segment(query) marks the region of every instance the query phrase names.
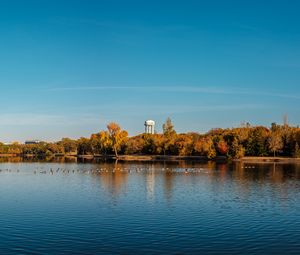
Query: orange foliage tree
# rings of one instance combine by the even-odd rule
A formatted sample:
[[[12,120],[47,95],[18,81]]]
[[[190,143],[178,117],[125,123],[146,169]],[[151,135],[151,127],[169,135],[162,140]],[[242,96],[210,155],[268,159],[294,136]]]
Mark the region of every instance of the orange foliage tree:
[[[121,128],[117,123],[113,122],[112,122],[107,125],[107,127],[109,135],[109,140],[110,142],[116,157],[118,157],[118,152],[121,148],[123,144],[124,146],[128,136],[128,135],[127,131],[121,129]]]

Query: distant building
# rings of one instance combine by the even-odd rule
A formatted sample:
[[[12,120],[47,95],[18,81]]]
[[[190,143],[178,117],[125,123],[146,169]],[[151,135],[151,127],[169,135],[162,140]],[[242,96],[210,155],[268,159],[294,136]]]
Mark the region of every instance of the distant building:
[[[42,142],[38,140],[29,140],[24,142],[26,143],[24,144],[28,145],[33,144],[38,144]]]
[[[155,121],[151,120],[147,120],[144,125],[145,127],[145,133],[148,134],[154,134],[155,130]]]

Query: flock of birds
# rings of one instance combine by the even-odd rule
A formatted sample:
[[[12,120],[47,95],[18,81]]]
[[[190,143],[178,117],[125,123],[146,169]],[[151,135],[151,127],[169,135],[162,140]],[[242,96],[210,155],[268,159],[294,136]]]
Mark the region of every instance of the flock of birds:
[[[104,168],[86,169],[77,169],[55,168],[50,168],[46,170],[42,167],[36,167],[33,172],[35,174],[51,174],[51,175],[60,173],[67,174],[73,174],[77,173],[86,174],[91,174],[114,173],[118,172],[123,173],[151,173],[155,172],[178,173],[188,174],[203,173],[208,173],[208,170],[204,168],[166,168],[162,167],[162,168],[143,168],[137,167],[125,168],[121,167],[111,168],[102,167]],[[4,169],[0,169],[0,173],[3,172],[15,172],[19,173],[20,169],[13,170],[8,168]],[[21,170],[24,171],[26,170]]]
[[[36,167],[33,172],[35,174],[54,174],[59,173],[68,174],[73,173],[73,174],[77,173],[86,174],[93,174],[114,173],[118,172],[123,173],[147,173],[145,174],[156,172],[174,173],[183,174],[187,174],[208,173],[212,171],[201,167],[197,168],[170,168],[166,167],[158,168],[160,167],[150,168],[133,167],[129,168],[124,167],[106,168],[106,167],[90,169],[77,169],[55,168],[50,168],[46,170],[42,167]],[[0,169],[0,173],[3,172],[15,172],[19,173],[20,169],[13,170],[8,168],[4,169]],[[246,165],[240,168],[247,169],[254,169],[256,166]]]
[[[250,169],[254,169],[256,167],[254,166],[249,166],[245,165],[247,166],[243,166],[240,168]]]

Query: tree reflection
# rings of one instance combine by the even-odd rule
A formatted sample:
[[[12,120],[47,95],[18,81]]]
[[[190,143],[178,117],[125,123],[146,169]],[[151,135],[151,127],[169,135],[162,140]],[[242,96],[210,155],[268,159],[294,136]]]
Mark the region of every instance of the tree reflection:
[[[151,164],[147,170],[145,178],[146,178],[145,183],[146,181],[146,187],[147,199],[150,200],[154,199],[155,197],[155,168],[154,164]]]
[[[166,200],[171,201],[172,197],[173,188],[174,182],[174,174],[172,173],[172,169],[166,168],[163,175],[164,180],[163,185],[164,189],[164,193]]]
[[[122,166],[118,163],[117,159],[113,164],[109,163],[105,163],[101,165],[101,174],[99,175],[99,179],[104,188],[115,198],[121,193],[122,193],[122,189],[127,185],[128,179],[128,171],[124,170],[124,166]]]

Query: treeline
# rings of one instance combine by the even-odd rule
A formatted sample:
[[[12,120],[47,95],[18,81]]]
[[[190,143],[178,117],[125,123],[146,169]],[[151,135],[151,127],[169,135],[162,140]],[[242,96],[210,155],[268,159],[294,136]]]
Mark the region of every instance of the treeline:
[[[244,156],[275,156],[300,157],[300,128],[287,125],[278,125],[274,122],[270,128],[261,126],[253,126],[247,124],[237,128],[227,129],[214,129],[205,134],[201,134],[193,132],[177,134],[169,117],[164,124],[162,134],[142,134],[132,137],[128,137],[127,131],[121,129],[119,125],[115,123],[108,123],[107,129],[95,134],[92,134],[90,138],[82,138],[75,140],[64,138],[60,141],[53,143],[46,143],[42,142],[37,144],[25,145],[16,143],[11,145],[0,144],[0,154],[12,154],[55,155],[59,154],[64,155],[68,154],[75,155],[115,155],[117,158],[119,154],[124,155],[168,155],[191,156],[203,156],[212,159],[218,156],[225,156],[229,158],[240,158]]]

